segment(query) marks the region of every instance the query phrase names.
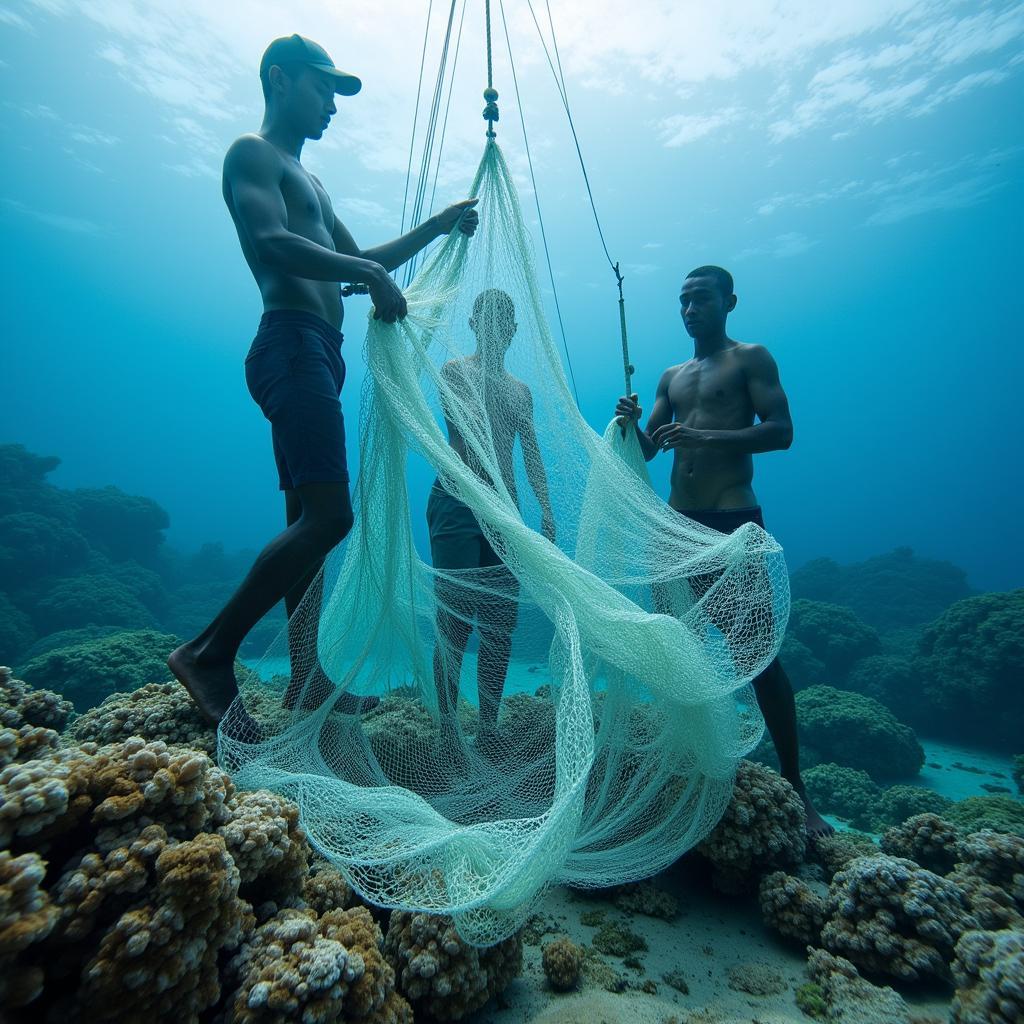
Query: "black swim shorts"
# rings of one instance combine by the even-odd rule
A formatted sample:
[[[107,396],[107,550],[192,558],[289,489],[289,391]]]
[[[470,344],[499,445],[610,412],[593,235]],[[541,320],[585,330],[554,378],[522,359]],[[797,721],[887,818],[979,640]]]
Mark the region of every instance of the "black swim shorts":
[[[339,398],[346,372],[341,350],[343,335],[320,317],[305,311],[279,310],[265,312],[244,364],[249,392],[271,424],[273,447],[282,491],[311,483],[347,482],[349,478],[346,454],[344,421]]]
[[[764,530],[764,524],[761,507],[757,506],[725,509],[693,510],[682,512],[684,516],[701,524],[724,534],[730,534],[743,525],[750,521]]]

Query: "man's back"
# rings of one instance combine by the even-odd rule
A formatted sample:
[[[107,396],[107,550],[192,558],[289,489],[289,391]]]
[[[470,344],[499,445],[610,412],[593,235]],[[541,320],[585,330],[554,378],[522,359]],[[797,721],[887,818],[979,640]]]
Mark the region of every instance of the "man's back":
[[[337,251],[334,239],[335,217],[329,197],[318,180],[303,168],[300,162],[258,134],[250,133],[239,138],[229,149],[225,159],[222,183],[223,197],[234,222],[244,256],[261,292],[265,311],[281,309],[301,310],[313,313],[337,328],[343,316],[338,282],[309,280],[259,260],[253,233],[273,231],[276,225],[286,225],[288,231],[330,251]]]

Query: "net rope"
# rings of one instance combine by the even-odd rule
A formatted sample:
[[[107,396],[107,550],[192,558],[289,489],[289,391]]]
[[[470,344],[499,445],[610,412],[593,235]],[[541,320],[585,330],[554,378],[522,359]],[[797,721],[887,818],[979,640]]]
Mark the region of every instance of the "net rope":
[[[764,727],[749,684],[777,652],[789,610],[788,578],[779,544],[752,523],[723,536],[674,512],[651,488],[636,436],[612,421],[602,437],[585,422],[575,404],[546,321],[530,241],[511,174],[496,142],[489,140],[470,192],[480,200],[481,227],[471,241],[456,231],[431,253],[407,293],[409,317],[394,325],[370,319],[365,342],[366,374],[359,417],[360,472],[354,488],[355,527],[335,551],[262,665],[240,678],[240,693],[219,731],[219,759],[243,788],[272,788],[298,803],[308,838],[365,898],[378,905],[450,914],[467,941],[488,946],[520,928],[552,882],[599,888],[647,877],[668,865],[707,835],[727,806],[738,759],[757,744]],[[428,488],[427,524],[412,522]]]

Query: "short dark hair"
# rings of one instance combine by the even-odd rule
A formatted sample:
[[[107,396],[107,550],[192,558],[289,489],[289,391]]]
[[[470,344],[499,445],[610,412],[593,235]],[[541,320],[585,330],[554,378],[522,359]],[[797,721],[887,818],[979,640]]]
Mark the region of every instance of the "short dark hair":
[[[734,289],[734,283],[732,275],[722,267],[711,265],[704,265],[693,270],[687,275],[687,279],[699,277],[713,277],[724,297],[728,299],[732,296]]]
[[[473,318],[479,318],[487,305],[496,311],[491,315],[506,316],[511,320],[515,314],[514,302],[507,292],[501,289],[492,287],[481,291],[475,299],[472,312]]]

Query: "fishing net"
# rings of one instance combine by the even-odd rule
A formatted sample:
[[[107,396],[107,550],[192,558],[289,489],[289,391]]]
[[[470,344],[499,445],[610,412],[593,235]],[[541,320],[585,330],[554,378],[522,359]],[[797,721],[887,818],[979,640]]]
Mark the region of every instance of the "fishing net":
[[[268,656],[290,666],[272,679],[262,670],[247,675],[220,732],[220,758],[242,787],[269,787],[298,802],[309,838],[373,904],[451,914],[465,939],[484,946],[504,938],[524,923],[547,884],[604,887],[650,876],[704,838],[726,808],[738,759],[756,744],[764,727],[749,683],[775,656],[786,623],[790,593],[781,549],[752,523],[726,537],[682,517],[652,490],[635,435],[612,422],[602,438],[585,422],[574,403],[544,316],[530,245],[513,182],[497,144],[489,142],[474,182],[482,225],[471,241],[455,231],[431,255],[407,292],[409,316],[394,326],[371,320],[364,347],[368,368],[360,412],[360,474],[354,489],[355,525]],[[434,562],[415,546],[411,483],[437,474],[427,507]]]

